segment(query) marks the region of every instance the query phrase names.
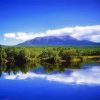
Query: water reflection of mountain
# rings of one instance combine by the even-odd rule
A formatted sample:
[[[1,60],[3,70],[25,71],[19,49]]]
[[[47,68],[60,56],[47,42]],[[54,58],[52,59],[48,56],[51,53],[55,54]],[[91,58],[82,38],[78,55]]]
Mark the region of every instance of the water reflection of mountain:
[[[34,72],[38,73],[38,71],[47,73],[54,72],[62,72],[66,69],[78,69],[82,68],[82,64],[84,64],[95,63],[92,61],[87,61],[85,62],[69,62],[55,63],[51,64],[51,63],[42,62],[41,64],[37,63],[28,63],[20,64],[16,64],[12,62],[13,63],[8,63],[2,62],[0,66],[0,75],[1,77],[3,72],[10,74],[9,75],[13,72],[15,74],[18,72],[26,73],[30,71],[34,71]],[[40,69],[40,67],[41,65],[43,69]]]

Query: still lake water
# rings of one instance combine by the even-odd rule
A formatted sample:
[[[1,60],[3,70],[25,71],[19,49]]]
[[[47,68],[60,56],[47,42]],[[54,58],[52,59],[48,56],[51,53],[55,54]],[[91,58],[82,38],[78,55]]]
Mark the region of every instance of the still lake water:
[[[68,69],[69,65],[65,67],[63,66],[56,66],[56,68],[54,70],[52,66],[48,68],[48,66],[40,66],[32,68],[24,67],[25,68],[15,67],[11,67],[6,66],[4,67],[0,67],[0,100],[100,100],[100,63],[95,63],[93,62],[91,63],[87,62],[89,63],[72,64]],[[73,68],[74,65],[78,67],[79,68]]]

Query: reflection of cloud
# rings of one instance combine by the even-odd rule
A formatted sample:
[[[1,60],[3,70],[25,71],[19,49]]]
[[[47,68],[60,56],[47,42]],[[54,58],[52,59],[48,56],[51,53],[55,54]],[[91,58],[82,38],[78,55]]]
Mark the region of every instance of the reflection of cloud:
[[[83,69],[73,71],[70,75],[62,74],[48,74],[50,75],[46,74],[48,75],[44,74],[38,74],[30,72],[29,72],[26,74],[19,73],[15,75],[6,75],[8,74],[4,75],[5,80],[6,79],[10,79],[13,80],[18,79],[19,80],[28,79],[32,78],[31,79],[37,78],[41,78],[45,79],[49,81],[53,81],[57,82],[68,83],[83,84],[100,84],[100,68],[98,67],[93,67],[95,68]]]
[[[45,78],[45,75],[32,73],[33,72],[28,72],[27,74],[23,74],[20,72],[20,73],[15,74],[17,75],[5,75],[7,74],[4,75],[5,79],[9,79],[13,80],[17,79],[21,80],[31,78],[31,79],[36,78]]]
[[[67,76],[65,75],[54,76],[52,75],[49,77],[47,77],[47,80],[52,81],[54,81],[66,83],[70,83],[83,84],[100,84],[100,68],[98,67],[94,67],[96,68],[86,69],[82,69],[74,71],[68,76],[67,74]]]
[[[99,40],[100,36],[100,25],[95,25],[93,26],[82,26],[68,27],[63,28],[59,29],[52,30],[48,30],[42,33],[32,33],[34,32],[30,33],[22,32],[10,33],[6,33],[4,34],[4,38],[10,38],[18,40],[23,40],[23,41],[32,39],[36,37],[49,36],[63,36],[61,35],[65,36],[63,35],[68,35],[73,37],[77,39],[84,40],[82,39],[89,40],[96,42],[100,42],[100,38]]]

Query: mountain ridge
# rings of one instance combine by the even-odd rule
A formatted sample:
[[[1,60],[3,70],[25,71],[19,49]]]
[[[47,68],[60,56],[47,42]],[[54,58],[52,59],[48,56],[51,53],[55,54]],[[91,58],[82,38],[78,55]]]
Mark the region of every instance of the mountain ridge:
[[[91,41],[85,40],[79,40],[70,36],[45,36],[43,37],[37,37],[33,39],[26,41],[22,43],[18,44],[18,46],[47,46],[45,45],[50,46],[76,46],[81,45],[79,46],[84,45],[100,45],[100,43],[96,43]]]

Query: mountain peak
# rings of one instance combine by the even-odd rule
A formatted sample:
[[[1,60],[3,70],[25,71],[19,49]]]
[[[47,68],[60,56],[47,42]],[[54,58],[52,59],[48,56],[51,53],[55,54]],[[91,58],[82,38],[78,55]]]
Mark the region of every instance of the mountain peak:
[[[83,40],[79,40],[70,36],[66,35],[67,36],[51,36],[37,37],[31,40],[29,40],[19,44],[17,45],[19,45],[23,46],[21,45],[26,46],[37,46],[35,45],[40,46],[47,46],[45,45],[50,46],[77,46],[81,45],[79,46],[84,45],[98,45],[98,43],[90,42],[92,41]]]

